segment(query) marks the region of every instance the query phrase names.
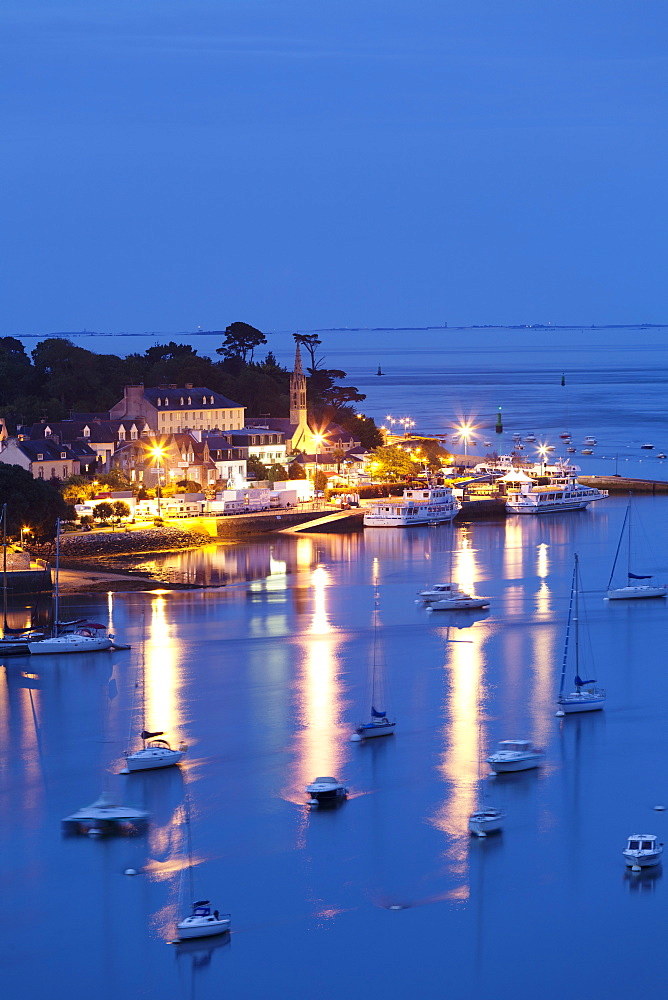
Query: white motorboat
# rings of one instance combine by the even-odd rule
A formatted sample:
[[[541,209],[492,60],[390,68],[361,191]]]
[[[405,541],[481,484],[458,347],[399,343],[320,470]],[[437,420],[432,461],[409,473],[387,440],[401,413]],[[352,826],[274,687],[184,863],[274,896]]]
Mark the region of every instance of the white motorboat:
[[[378,605],[379,597],[378,592],[376,588],[374,600],[373,637],[373,645],[371,669],[371,703],[369,720],[359,724],[351,738],[352,742],[358,742],[365,739],[395,734],[396,722],[389,719],[385,710],[376,708],[376,704],[385,704],[385,694],[383,690],[382,666],[378,648],[378,622],[379,610]]]
[[[145,770],[161,768],[177,764],[183,758],[188,748],[183,742],[174,750],[167,741],[158,737],[164,736],[164,731],[149,732],[145,727],[141,732],[142,747],[134,751],[127,750],[125,755],[126,766],[120,773],[125,774]],[[141,684],[141,712],[144,728],[146,725],[146,674],[145,651],[145,625],[144,612],[142,612],[142,637],[140,666]],[[131,727],[133,724],[133,715],[131,711]]]
[[[572,446],[569,446],[567,449],[567,453],[571,453],[570,454],[576,453],[576,448]]]
[[[533,443],[536,441],[536,437],[534,433],[530,433],[526,435],[525,435],[524,439],[523,439],[525,443]]]
[[[658,842],[658,838],[654,835],[642,834],[629,835],[627,846],[623,851],[625,865],[640,869],[641,868],[654,866],[660,863],[664,845]]]
[[[384,499],[375,503],[364,515],[363,522],[365,527],[407,527],[414,525],[446,523],[454,518],[461,508],[461,504],[448,486],[404,489],[402,500]]]
[[[588,435],[583,440],[583,444],[587,446],[594,446],[597,444],[597,440],[594,436]]]
[[[629,499],[621,529],[620,536],[607,588],[606,597],[610,600],[623,600],[657,598],[665,598],[668,592],[665,585],[659,586],[651,584],[636,583],[632,581],[652,580],[652,574],[639,575],[630,571],[631,562],[632,540],[631,526],[632,520],[631,499]],[[627,586],[617,587],[612,587],[613,580],[618,559],[625,535],[626,540],[627,565],[626,570]]]
[[[347,797],[348,789],[345,785],[333,777],[317,777],[314,782],[306,786],[306,792],[311,796],[309,804],[315,806],[323,804],[334,804],[343,800]]]
[[[496,773],[514,772],[538,767],[544,762],[545,754],[543,750],[534,746],[530,741],[522,740],[507,740],[499,742],[497,751],[486,759]]]
[[[231,914],[221,914],[216,910],[211,909],[210,900],[201,900],[192,903],[192,913],[177,924],[177,931],[179,940],[188,940],[220,934],[228,932],[231,926]]]
[[[426,611],[443,610],[458,610],[482,608],[488,607],[490,602],[489,598],[473,596],[464,591],[455,583],[449,584],[436,584],[432,587],[419,593],[419,597],[427,606]]]
[[[561,512],[584,509],[591,503],[608,497],[608,491],[582,485],[577,480],[572,467],[562,466],[549,475],[549,483],[539,485],[528,477],[517,473],[515,486],[511,481],[514,475],[510,474],[503,478],[508,481],[507,491],[506,510],[516,514],[536,514]]]
[[[592,449],[587,447],[588,448],[583,448],[581,452],[582,455],[590,455],[594,454]]]
[[[178,941],[183,941],[223,934],[230,930],[232,916],[228,913],[221,914],[217,909],[212,910],[210,900],[198,900],[192,903],[191,912],[176,925]],[[184,887],[184,880],[187,875],[190,898],[194,898],[194,873],[190,815],[190,803],[187,795],[184,804],[184,819],[187,836],[187,842],[188,862],[182,871],[180,896]]]
[[[641,450],[653,450],[654,446],[650,443],[643,443],[641,446]]]
[[[144,832],[148,824],[148,812],[113,803],[107,794],[103,793],[96,801],[62,820],[63,832],[67,835],[105,836],[117,834],[123,836],[137,835]]]
[[[580,594],[581,586],[578,555],[575,554],[570,598],[562,662],[558,702],[557,716],[604,709],[606,694],[604,689],[595,686],[595,679],[581,679],[580,674],[581,644],[580,640],[581,624]],[[564,691],[567,666],[569,661],[569,651],[571,626],[574,630],[574,691],[568,693]]]

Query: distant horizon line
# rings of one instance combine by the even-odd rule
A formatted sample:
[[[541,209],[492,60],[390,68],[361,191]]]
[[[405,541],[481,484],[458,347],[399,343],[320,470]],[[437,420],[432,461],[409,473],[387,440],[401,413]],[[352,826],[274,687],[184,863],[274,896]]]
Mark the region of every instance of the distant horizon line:
[[[284,330],[262,330],[265,335],[330,333],[345,332],[406,332],[411,331],[424,332],[432,330],[472,330],[481,329],[518,330],[574,330],[639,329],[659,329],[668,328],[668,323],[650,323],[642,322],[626,324],[549,324],[544,323],[522,324],[493,324],[441,325],[386,327],[324,327],[308,329]],[[189,337],[224,336],[227,330],[204,330],[172,332],[145,331],[141,332],[105,332],[84,330],[80,331],[51,332],[44,334],[4,334],[19,339],[39,339],[81,337],[102,338],[125,337]]]

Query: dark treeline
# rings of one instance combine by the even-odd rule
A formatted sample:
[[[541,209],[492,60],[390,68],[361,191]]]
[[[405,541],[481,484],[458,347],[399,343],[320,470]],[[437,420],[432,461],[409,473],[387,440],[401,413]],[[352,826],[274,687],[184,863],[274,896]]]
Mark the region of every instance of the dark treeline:
[[[105,413],[122,398],[124,385],[143,383],[147,388],[167,384],[205,386],[245,406],[249,417],[288,415],[290,371],[278,364],[271,350],[259,361],[255,354],[266,342],[266,336],[248,324],[237,322],[227,327],[216,361],[199,354],[191,345],[172,342],[155,345],[142,354],[134,353],[122,358],[112,354],[97,354],[76,345],[64,338],[52,337],[39,342],[29,356],[20,340],[13,337],[0,338],[0,416],[4,416],[11,434],[21,425],[30,425],[44,418],[53,421],[67,418],[72,412]],[[334,420],[353,432],[368,448],[380,444],[380,435],[372,419],[357,417],[353,404],[366,398],[354,388],[339,384],[346,372],[325,368],[317,353],[320,341],[317,337],[298,336],[312,363],[306,367],[310,415],[317,421]]]

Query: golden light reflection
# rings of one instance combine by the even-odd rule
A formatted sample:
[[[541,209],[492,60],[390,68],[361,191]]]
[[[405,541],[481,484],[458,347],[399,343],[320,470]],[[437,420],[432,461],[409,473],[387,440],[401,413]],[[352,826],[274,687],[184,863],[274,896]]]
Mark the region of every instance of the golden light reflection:
[[[178,672],[176,666],[176,641],[170,634],[166,614],[166,601],[162,595],[155,593],[152,597],[145,649],[146,693],[146,716],[144,723],[150,731],[164,731],[171,739],[179,728],[180,718],[177,698],[179,682]]]
[[[340,640],[331,624],[327,608],[330,579],[326,569],[320,565],[311,572],[312,612],[311,623],[305,634],[299,637],[300,657],[297,680],[297,711],[300,728],[296,737],[296,762],[293,772],[291,785],[285,797],[301,804],[305,802],[304,788],[319,775],[331,775],[342,778],[341,769],[348,757],[347,731],[341,722],[342,704],[342,690],[338,674],[339,662],[337,653]]]
[[[20,757],[22,764],[22,806],[25,811],[36,809],[42,801],[44,788],[42,777],[42,766],[38,736],[41,692],[27,687],[19,687],[17,691],[21,724]]]
[[[508,517],[505,522],[504,549],[503,557],[504,563],[504,576],[506,580],[521,578],[523,574],[523,541],[521,517]]]
[[[478,792],[479,761],[482,751],[479,738],[479,714],[482,710],[479,700],[483,673],[482,643],[477,636],[474,642],[447,643],[446,649],[449,686],[445,710],[446,721],[442,731],[445,748],[439,765],[439,769],[448,788],[448,795],[442,808],[433,819],[434,824],[448,836],[449,843],[445,853],[452,865],[452,870],[459,880],[454,897],[463,900],[468,899],[470,894],[468,854],[470,835],[468,831],[468,819],[476,804]]]
[[[475,594],[476,580],[478,576],[478,568],[476,562],[476,555],[469,538],[463,537],[461,547],[454,554],[453,580],[458,583],[461,589],[467,593],[473,595]]]
[[[310,537],[305,536],[301,536],[297,538],[296,553],[296,564],[299,569],[310,569],[313,559],[313,543]]]

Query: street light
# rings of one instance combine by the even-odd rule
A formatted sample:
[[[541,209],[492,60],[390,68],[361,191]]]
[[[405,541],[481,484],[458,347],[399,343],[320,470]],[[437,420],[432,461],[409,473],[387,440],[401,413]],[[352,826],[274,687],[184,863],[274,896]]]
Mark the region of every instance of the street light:
[[[161,459],[164,457],[165,451],[162,446],[156,446],[151,449],[151,453],[155,458],[157,462],[158,486],[157,484],[158,517],[161,517],[161,505],[160,501],[161,497],[160,479],[161,473]]]
[[[395,418],[390,415],[386,415],[386,419],[390,427],[389,434],[390,439],[389,443],[391,443],[391,439],[393,434],[392,425],[397,422]]]
[[[538,449],[540,455],[541,463],[541,475],[545,474],[544,473],[544,467],[548,451],[548,447],[545,445],[541,445]]]
[[[469,439],[472,433],[473,428],[468,424],[462,424],[458,429],[460,438],[464,443],[464,455],[467,456],[468,450],[468,445]]]

